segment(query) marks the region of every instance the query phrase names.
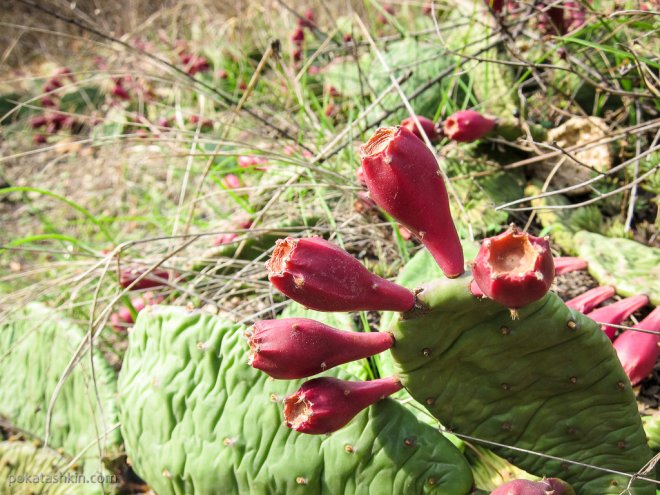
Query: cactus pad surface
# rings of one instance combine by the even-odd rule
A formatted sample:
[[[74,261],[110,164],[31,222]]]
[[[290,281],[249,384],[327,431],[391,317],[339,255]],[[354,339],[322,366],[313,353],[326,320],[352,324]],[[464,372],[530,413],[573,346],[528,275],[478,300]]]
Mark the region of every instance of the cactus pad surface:
[[[472,478],[466,459],[433,427],[419,423],[412,413],[393,400],[383,400],[359,414],[347,427],[329,436],[308,436],[282,427],[281,400],[299,387],[302,381],[275,381],[247,365],[248,349],[243,336],[245,328],[213,315],[171,307],[151,306],[141,312],[129,337],[129,347],[119,379],[119,389],[122,427],[126,448],[134,468],[159,495],[217,493],[220,486],[223,493],[271,494],[399,493],[436,493],[446,495],[465,495],[471,490]],[[337,368],[324,374],[351,380],[345,371]]]
[[[79,473],[72,471],[62,471],[61,469],[68,461],[53,450],[39,448],[29,442],[6,442],[0,442],[0,492],[4,495],[89,495],[88,487],[81,483],[53,482],[59,479],[66,480],[68,475],[76,477]],[[19,482],[19,478],[26,475],[30,476],[30,483],[23,480]],[[40,479],[34,479],[43,475],[44,482],[36,482]]]
[[[47,409],[57,382],[64,372],[77,346],[86,336],[82,329],[55,311],[43,305],[34,303],[11,315],[11,319],[0,325],[0,379],[0,415],[7,417],[13,425],[39,438],[44,438]],[[121,441],[118,430],[113,431],[103,438],[103,434],[119,421],[115,404],[116,384],[116,374],[99,351],[93,351],[94,369],[92,373],[88,354],[75,368],[67,379],[54,405],[49,445],[62,448],[70,455],[76,455],[86,449],[85,458],[98,458],[99,451],[94,443],[99,436],[104,453],[116,452]]]
[[[391,353],[396,361],[395,368],[409,393],[449,429],[457,433],[613,470],[635,474],[652,456],[645,440],[632,389],[608,339],[593,321],[567,308],[556,295],[549,293],[542,299],[519,309],[519,319],[513,320],[508,309],[490,300],[478,300],[469,292],[470,276],[466,275],[454,280],[439,280],[425,285],[418,297],[428,309],[406,315],[391,328],[397,342]],[[579,493],[618,494],[627,484],[628,478],[511,449],[493,448],[496,452],[530,473],[541,476],[559,477],[573,484]],[[655,488],[648,483],[638,482],[633,485],[635,494],[653,494]]]
[[[606,237],[599,234],[582,231],[576,234],[574,238],[577,254],[588,262],[588,272],[602,285],[611,285],[615,287],[618,294],[625,296],[633,296],[639,294],[646,294],[654,306],[660,305],[660,249],[647,246],[632,240]]]

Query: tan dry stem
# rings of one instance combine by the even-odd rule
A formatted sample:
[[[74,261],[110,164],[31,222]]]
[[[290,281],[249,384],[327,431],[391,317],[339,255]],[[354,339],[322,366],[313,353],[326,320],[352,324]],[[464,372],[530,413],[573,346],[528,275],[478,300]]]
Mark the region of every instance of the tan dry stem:
[[[361,147],[361,157],[369,157],[377,154],[383,151],[387,146],[398,129],[393,127],[386,127],[384,128],[379,128],[367,143]]]

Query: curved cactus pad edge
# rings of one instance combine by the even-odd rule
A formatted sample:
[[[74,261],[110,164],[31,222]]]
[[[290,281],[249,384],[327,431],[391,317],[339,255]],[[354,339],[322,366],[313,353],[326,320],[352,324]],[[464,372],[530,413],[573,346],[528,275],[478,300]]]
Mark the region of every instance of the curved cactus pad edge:
[[[367,492],[374,493],[436,493],[462,495],[470,492],[473,480],[466,460],[436,429],[418,422],[408,410],[393,400],[384,400],[362,412],[345,428],[329,436],[308,436],[284,428],[280,400],[297,389],[301,381],[275,381],[247,365],[248,349],[243,336],[244,328],[216,316],[172,307],[153,306],[142,311],[129,338],[129,347],[119,379],[120,410],[126,449],[137,473],[144,478],[159,495],[212,493],[220,487],[227,493],[267,494],[272,493],[302,494]],[[352,378],[340,368],[331,375],[347,379]]]
[[[489,300],[478,300],[469,293],[470,276],[466,275],[458,279],[440,281],[424,286],[420,298],[430,309],[425,315],[397,322],[393,328],[396,344],[392,351],[402,381],[411,395],[453,432],[627,473],[636,473],[652,456],[645,439],[631,386],[608,339],[593,321],[567,308],[555,294],[548,294],[541,300],[520,309],[520,319],[512,320],[509,310]],[[559,477],[573,484],[579,493],[617,494],[628,484],[628,478],[511,449],[493,449],[498,453],[526,471],[540,476]],[[654,494],[654,487],[646,481],[633,484],[635,494]]]

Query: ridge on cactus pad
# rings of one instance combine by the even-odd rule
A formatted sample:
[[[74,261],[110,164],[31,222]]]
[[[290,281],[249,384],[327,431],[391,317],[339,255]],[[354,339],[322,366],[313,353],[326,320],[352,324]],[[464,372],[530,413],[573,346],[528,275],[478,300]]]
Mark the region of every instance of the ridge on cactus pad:
[[[391,351],[395,362],[395,371],[410,394],[453,432],[590,465],[632,474],[641,469],[652,456],[645,439],[631,386],[607,337],[593,321],[567,307],[555,294],[549,293],[540,300],[518,309],[519,319],[513,320],[507,308],[488,299],[477,299],[469,291],[471,277],[467,275],[453,280],[439,280],[424,285],[418,297],[428,308],[426,313],[408,313],[391,327],[396,343]],[[516,450],[490,446],[496,452],[530,473],[540,476],[559,477],[572,484],[578,494],[619,494],[630,478]],[[635,495],[654,494],[654,487],[648,482],[635,481],[632,491]]]
[[[419,422],[412,413],[396,401],[385,399],[358,414],[345,428],[328,436],[300,434],[283,426],[282,400],[297,389],[302,382],[275,380],[248,365],[249,349],[243,336],[244,327],[210,314],[165,306],[149,306],[139,314],[133,331],[129,333],[129,346],[119,378],[119,394],[121,425],[127,453],[137,474],[143,478],[158,495],[252,494],[256,495],[287,494],[299,495],[364,493],[385,494],[432,493],[440,495],[467,495],[471,490],[473,480],[466,459],[437,429]],[[340,367],[326,371],[325,375],[348,380],[356,379]]]

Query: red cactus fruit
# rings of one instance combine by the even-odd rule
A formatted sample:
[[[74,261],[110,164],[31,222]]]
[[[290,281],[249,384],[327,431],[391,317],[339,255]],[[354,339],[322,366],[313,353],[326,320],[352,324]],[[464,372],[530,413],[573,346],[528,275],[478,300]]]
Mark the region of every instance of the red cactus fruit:
[[[573,488],[563,481],[557,478],[550,478],[539,481],[533,481],[520,479],[507,482],[491,492],[491,495],[575,495]]]
[[[357,193],[357,197],[354,203],[354,210],[359,213],[363,214],[369,211],[377,209],[377,206],[366,191],[360,191]]]
[[[311,9],[307,9],[303,17],[298,18],[297,25],[301,28],[307,28],[312,29],[316,27],[315,16],[315,12]]]
[[[322,311],[389,310],[404,312],[409,310],[414,306],[415,298],[411,291],[371,273],[354,257],[334,244],[321,238],[310,238],[296,239],[288,237],[277,241],[272,257],[266,264],[271,283],[280,291],[292,299],[311,309]]]
[[[587,261],[581,259],[576,257],[555,257],[554,260],[555,271],[555,275],[560,275],[571,272],[575,271],[586,270],[588,265]]]
[[[484,240],[474,263],[473,272],[474,279],[485,296],[513,309],[519,308],[542,298],[548,291],[554,278],[553,261],[548,241],[543,238],[534,237],[513,227],[497,236]]]
[[[251,354],[249,360],[250,365],[265,372],[272,377],[279,379],[295,379],[308,377],[341,364],[357,360],[380,353],[392,347],[393,341],[392,335],[384,332],[349,332],[336,329],[314,320],[305,318],[285,318],[274,320],[263,320],[256,323],[248,337]]]
[[[485,3],[492,8],[492,9],[495,13],[499,13],[502,11],[504,4],[504,0],[485,0]]]
[[[345,43],[349,43],[353,41],[353,38],[351,34],[349,33],[344,33],[342,36],[342,38]]]
[[[130,100],[130,95],[126,89],[124,88],[122,84],[118,83],[116,83],[111,92],[112,95],[120,99],[125,100]]]
[[[453,278],[464,273],[464,260],[462,248],[450,212],[447,192],[443,181],[439,173],[438,164],[433,154],[419,138],[406,128],[380,128],[361,149],[362,165],[366,182],[372,198],[380,207],[395,218],[416,236],[428,249],[446,276]]]
[[[43,134],[36,134],[33,138],[34,145],[35,144],[45,144],[47,141],[47,137]]]
[[[567,307],[586,314],[592,310],[592,309],[616,294],[615,288],[611,286],[599,286],[584,293],[566,302]]]
[[[56,104],[52,97],[42,97],[40,100],[41,106],[47,108],[51,108],[56,106]]]
[[[48,124],[49,120],[47,116],[43,115],[37,115],[39,116],[32,117],[29,122],[30,128],[35,129],[43,127]]]
[[[169,271],[157,268],[141,279],[138,283],[131,287],[131,290],[137,290],[163,286],[166,285],[170,275]],[[130,266],[122,269],[121,268],[119,282],[121,287],[126,288],[148,270],[142,267]]]
[[[305,37],[304,31],[302,27],[297,27],[291,36],[291,40],[294,45],[298,46],[302,45],[303,41],[304,41]]]
[[[431,142],[433,142],[437,140],[439,136],[433,121],[425,117],[421,116],[416,116],[424,132]],[[417,126],[415,120],[411,117],[404,119],[401,123],[401,127],[405,127],[419,138],[423,139]]]
[[[608,325],[619,325],[635,312],[650,302],[646,295],[638,295],[623,299],[617,302],[597,309],[590,312],[586,315],[594,321],[602,323],[601,328],[612,341],[617,329]]]
[[[652,372],[658,357],[659,351],[660,335],[637,331],[634,329],[640,329],[657,332],[660,332],[660,307],[657,307],[644,319],[630,330],[624,331],[614,342],[614,346],[623,367],[633,385],[637,384],[643,380]]]
[[[495,120],[484,116],[478,112],[473,110],[459,111],[453,114],[445,120],[443,128],[446,136],[451,139],[458,142],[471,142],[483,138],[497,125]]]
[[[303,384],[297,392],[287,397],[284,401],[284,416],[286,425],[290,428],[302,433],[313,434],[324,434],[336,431],[344,426],[363,409],[401,389],[402,385],[397,378],[391,377],[362,382],[346,381],[328,377],[323,377],[310,380]]]

